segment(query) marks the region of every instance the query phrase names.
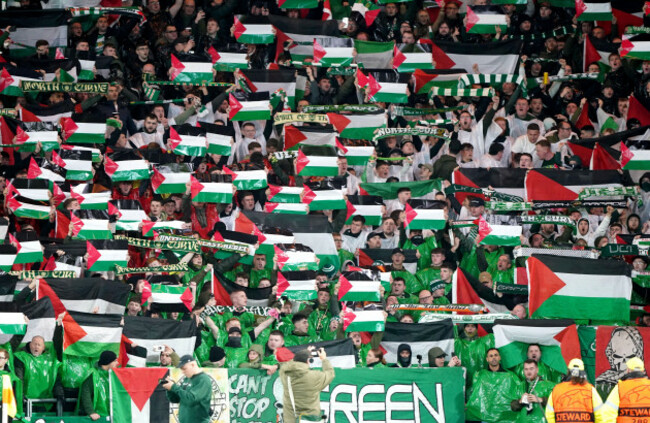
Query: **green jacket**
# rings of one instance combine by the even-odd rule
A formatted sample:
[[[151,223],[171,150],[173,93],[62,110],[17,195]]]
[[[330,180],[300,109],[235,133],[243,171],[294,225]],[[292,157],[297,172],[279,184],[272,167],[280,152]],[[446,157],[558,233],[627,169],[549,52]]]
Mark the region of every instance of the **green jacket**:
[[[291,361],[281,364],[280,369],[280,377],[284,388],[283,405],[283,421],[286,423],[295,423],[300,416],[321,416],[320,399],[320,392],[331,383],[335,375],[334,369],[328,359],[322,360],[322,370],[311,370],[307,363]],[[290,388],[292,390],[295,403],[292,403],[289,392]]]
[[[466,419],[482,421],[492,423],[513,422],[517,421],[518,413],[511,410],[511,402],[520,398],[524,392],[524,387],[522,383],[512,372],[504,371],[493,372],[489,370],[481,370],[474,374],[472,386],[467,404]]]
[[[540,378],[533,387],[530,382],[526,381],[524,388],[526,393],[531,393],[543,399],[541,404],[537,403],[533,405],[530,411],[524,405],[520,404],[518,400],[513,400],[511,404],[511,409],[514,411],[519,411],[517,418],[517,423],[544,423],[546,420],[544,415],[547,401],[553,389],[556,384]]]
[[[174,384],[171,389],[167,392],[167,397],[171,403],[180,403],[178,417],[180,423],[210,423],[210,406],[212,394],[212,383],[210,377],[206,374],[202,372],[188,378],[183,378],[181,384]]]
[[[14,358],[22,363],[24,367],[24,371],[22,375],[18,374],[16,375],[23,378],[24,396],[31,399],[52,398],[54,386],[57,382],[61,365],[61,363],[46,352],[37,357],[26,351],[20,351],[14,354]],[[18,370],[17,366],[14,367]]]
[[[79,394],[79,398],[80,414],[85,415],[89,415],[95,413],[101,416],[110,416],[109,379],[108,371],[101,368],[96,365],[90,369],[90,375],[86,378],[81,387]]]

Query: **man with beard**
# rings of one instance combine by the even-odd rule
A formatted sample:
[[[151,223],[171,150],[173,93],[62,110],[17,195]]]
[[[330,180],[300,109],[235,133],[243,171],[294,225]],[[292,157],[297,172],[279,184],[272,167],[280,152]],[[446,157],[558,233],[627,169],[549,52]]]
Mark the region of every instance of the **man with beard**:
[[[524,392],[521,382],[514,374],[504,369],[501,365],[501,359],[499,351],[495,348],[490,348],[486,355],[487,368],[479,371],[474,374],[467,404],[467,411],[466,416],[467,420],[477,420],[485,422],[491,422],[514,421],[517,417],[510,407],[512,402],[521,398]]]
[[[164,129],[162,125],[159,125],[158,117],[152,113],[150,113],[145,118],[141,131],[136,133],[129,137],[127,146],[133,149],[138,149],[154,144],[158,145],[161,149],[166,150],[166,147],[163,141]]]
[[[563,377],[563,375],[550,367],[541,360],[542,356],[542,351],[539,344],[530,344],[527,349],[527,360],[534,360],[537,364],[537,372],[540,377],[545,380],[556,383],[559,383]],[[516,366],[513,370],[515,374],[525,381],[525,362]]]
[[[524,381],[525,384],[524,389],[525,392],[519,400],[513,400],[511,404],[511,410],[520,412],[516,422],[522,422],[541,423],[545,422],[544,413],[547,400],[555,384],[545,380],[538,375],[538,362],[533,359],[528,359],[523,363]]]

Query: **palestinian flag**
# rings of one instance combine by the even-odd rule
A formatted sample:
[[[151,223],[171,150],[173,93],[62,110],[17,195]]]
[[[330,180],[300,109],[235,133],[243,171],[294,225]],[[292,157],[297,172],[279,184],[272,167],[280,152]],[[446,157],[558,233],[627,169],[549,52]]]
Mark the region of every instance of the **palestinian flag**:
[[[170,312],[174,311],[187,313],[192,311],[194,299],[192,292],[188,286],[157,284],[151,285],[147,282],[142,293],[142,305],[148,304],[152,305],[155,310]]]
[[[192,176],[191,179],[191,197],[193,202],[210,203],[231,203],[233,195],[233,186],[231,183],[209,182],[200,182]]]
[[[36,53],[33,47],[39,39],[43,39],[48,40],[50,48],[63,47],[67,46],[67,32],[69,15],[66,13],[62,13],[60,9],[49,9],[47,10],[30,10],[27,14],[20,10],[3,10],[0,14],[0,27],[15,26],[15,30],[11,32],[10,37],[13,42],[9,47],[12,58],[18,58],[28,56]]]
[[[119,353],[120,344],[122,333],[122,327],[121,325],[122,315],[110,314],[91,314],[68,311],[63,318],[62,322],[63,332],[63,354],[81,357],[99,357],[103,351],[109,350],[117,354]]]
[[[412,75],[415,81],[414,88],[416,94],[428,94],[433,87],[446,88],[457,88],[460,78],[467,72],[463,69],[438,69],[434,70],[422,69],[415,69]]]
[[[450,69],[454,68],[467,69],[472,69],[473,64],[477,64],[482,74],[511,74],[516,73],[519,63],[519,54],[522,42],[521,40],[514,39],[512,40],[502,41],[491,43],[489,50],[478,44],[436,41],[432,46],[432,51],[434,59],[436,63],[436,69]]]
[[[158,232],[165,231],[183,230],[187,225],[185,222],[177,220],[169,221],[160,221],[154,222],[146,220],[142,220],[142,236],[149,237],[154,236],[154,231]]]
[[[650,150],[631,150],[621,141],[621,164],[624,170],[650,170]]]
[[[360,183],[360,188],[368,195],[381,197],[385,200],[393,199],[397,199],[397,191],[403,187],[407,187],[411,189],[413,198],[422,197],[436,190],[438,191],[442,190],[441,181],[437,179],[433,180],[410,182],[375,183]]]
[[[376,129],[386,128],[387,124],[385,113],[374,114],[352,115],[344,115],[333,113],[327,113],[328,120],[339,134],[340,137],[346,138],[372,140]]]
[[[54,60],[43,60],[39,61],[39,68],[45,72],[43,79],[46,81],[55,81],[67,83],[76,82],[77,78],[76,60],[72,59],[58,58],[56,56]],[[57,77],[57,71],[59,74]]]
[[[173,153],[177,155],[181,155],[197,157],[205,156],[207,149],[206,137],[201,135],[179,134],[176,129],[172,126],[169,131],[169,137],[167,141],[168,145]],[[178,128],[180,132],[188,132],[190,131],[185,131]]]
[[[493,328],[495,346],[500,351],[503,368],[512,368],[524,362],[527,358],[527,350],[530,344],[539,344],[542,353],[541,361],[552,369],[560,373],[565,374],[567,370],[567,364],[572,359],[581,357],[580,344],[576,324],[571,320],[554,319],[550,320],[528,320],[495,320]]]
[[[21,218],[44,220],[48,219],[52,208],[44,202],[35,201],[21,196],[16,196],[14,197],[9,197],[6,202],[7,209],[10,209],[15,216]]]
[[[521,245],[520,237],[522,233],[522,226],[502,225],[490,225],[481,215],[478,219],[474,220],[473,223],[478,226],[478,235],[477,239],[480,245],[516,246]]]
[[[303,151],[306,149],[301,149],[299,152],[295,163],[296,167],[296,174],[303,177],[310,176],[338,176],[338,160],[337,156],[306,155]]]
[[[369,160],[369,159],[374,153],[376,149],[372,146],[344,146],[339,143],[338,148],[342,150],[349,166],[365,166]]]
[[[71,118],[62,118],[59,124],[61,131],[62,138],[68,143],[81,144],[105,144],[106,123],[90,123],[76,122]]]
[[[79,203],[82,210],[106,210],[108,206],[108,203],[111,198],[111,191],[106,191],[93,193],[93,186],[90,184],[79,184],[71,188],[70,193],[72,198],[75,198]]]
[[[384,324],[385,326],[383,311],[381,310],[355,311],[350,310],[345,312],[343,319],[343,328],[346,332],[361,331],[380,332],[384,330]]]
[[[349,200],[346,205],[347,207],[347,215],[346,224],[351,224],[353,216],[360,215],[365,218],[365,224],[369,226],[377,226],[381,225],[383,218],[383,204],[352,204]]]
[[[615,186],[622,186],[622,176],[615,170],[602,170],[598,171],[582,170],[574,170],[559,172],[554,169],[536,169],[526,172],[525,183],[527,201],[563,201],[567,202],[577,200],[580,192],[586,187],[597,188],[601,188]]]
[[[85,240],[100,239],[98,240],[112,239],[112,231],[111,231],[108,219],[88,218],[80,218],[73,214],[71,214],[70,224],[73,225],[72,237]]]
[[[635,118],[639,119],[642,126],[650,125],[650,111],[638,100],[632,95],[629,99],[628,119]]]
[[[612,7],[610,1],[600,1],[588,2],[581,0],[576,0],[575,4],[576,12],[576,17],[578,21],[612,21]]]
[[[139,231],[139,227],[142,222],[148,220],[149,218],[142,208],[141,204],[137,201],[133,200],[111,200],[108,204],[108,212],[109,216],[116,216],[117,219],[115,228],[116,230],[133,231]]]
[[[259,69],[241,70],[241,77],[242,77],[247,89],[254,93],[264,94],[266,92],[270,94],[277,93],[281,91],[286,93],[288,105],[292,108],[294,104],[296,85],[296,79],[294,70],[280,69],[273,70]],[[271,100],[271,104],[275,107],[275,104]],[[252,101],[254,98],[250,98]]]
[[[620,53],[622,58],[645,60],[650,60],[650,41],[646,40],[647,37],[643,37],[624,37],[620,47]]]
[[[293,19],[285,16],[269,15],[269,19],[275,28],[277,33],[276,48],[276,61],[287,44],[289,44],[289,50],[293,60],[301,63],[307,58],[313,56],[313,46],[314,38],[339,38],[338,22],[333,20],[328,21],[304,19]]]
[[[0,73],[0,94],[8,96],[23,97],[24,93],[20,87],[21,81],[39,81],[39,79],[20,76],[16,74],[12,75],[5,66]],[[33,74],[34,78],[39,75]],[[14,72],[18,72],[15,69]]]
[[[625,263],[617,261],[576,258],[534,254],[527,260],[527,266],[529,285],[529,308],[531,316],[535,318],[566,318],[584,320],[629,322],[632,285],[629,266]]]
[[[607,72],[611,69],[609,65],[609,57],[611,54],[618,53],[618,45],[605,40],[601,40],[589,35],[585,37],[583,49],[583,71],[587,72],[589,64],[597,63],[602,73],[603,72]],[[623,56],[624,51],[621,51],[621,55]]]
[[[249,65],[246,53],[224,52],[218,52],[211,46],[208,50],[208,54],[210,54],[214,68],[218,71],[225,72],[232,72],[238,69],[247,69]]]
[[[381,42],[369,41],[354,39],[354,47],[357,54],[354,61],[363,69],[391,69],[392,67],[391,63],[393,58],[393,51],[395,45],[393,41],[387,42]]]
[[[367,249],[359,249],[358,264],[361,267],[384,267],[392,264],[392,249]],[[417,260],[416,250],[403,250],[405,257],[403,265],[407,271],[414,274],[417,270]]]
[[[266,202],[265,205],[265,211],[268,213],[278,213],[283,214],[302,215],[306,215],[310,212],[307,204],[299,203],[280,203]]]
[[[95,77],[93,70],[95,66],[95,60],[83,60],[79,59],[80,67],[80,71],[78,75],[78,81],[94,81]]]
[[[110,177],[112,182],[131,181],[149,179],[150,172],[149,167],[146,161],[142,159],[138,160],[125,160],[115,161],[109,157],[106,157],[104,167],[106,174]]]
[[[434,69],[433,60],[430,45],[417,43],[415,44],[399,44],[394,47],[393,69],[395,69],[401,73],[412,73],[419,69]]]
[[[37,300],[48,296],[51,301],[57,316],[65,311],[72,311],[82,313],[94,313],[99,315],[118,314],[124,314],[130,291],[129,285],[114,281],[97,278],[60,278],[58,279],[40,279],[37,285],[36,294]]]
[[[268,186],[267,179],[267,173],[263,170],[233,171],[224,166],[223,171],[225,175],[231,175],[232,179],[232,183],[237,190],[252,190],[263,189]]]
[[[277,298],[285,297],[293,301],[309,301],[317,298],[316,279],[315,280],[316,273],[313,271],[287,271],[282,273],[278,272],[277,277]]]
[[[212,64],[208,62],[181,62],[173,53],[171,56],[171,80],[177,83],[189,83],[193,84],[198,83],[213,82]]]
[[[338,294],[338,301],[380,301],[380,295],[379,290],[381,282],[371,278],[364,272],[352,272],[348,271],[341,274],[339,278],[339,282],[340,286]]]
[[[88,270],[92,272],[113,271],[116,265],[126,267],[128,262],[128,244],[126,240],[92,240],[87,242],[87,252],[88,256],[87,265]]]
[[[168,172],[166,168],[162,168],[160,169],[166,172],[162,172],[154,167],[151,179],[151,184],[156,194],[170,194],[175,193],[182,194],[186,192],[186,186],[187,182],[190,182],[191,174],[190,172]]]
[[[8,337],[5,335],[10,335],[8,338],[10,339],[15,335],[23,335],[26,331],[27,324],[25,319],[25,315],[20,312],[8,312],[4,313],[0,313],[0,339],[3,340]]]
[[[168,375],[169,369],[159,367],[141,368],[115,368],[110,371],[109,376],[111,407],[111,413],[114,420],[126,423],[152,423],[166,421],[169,417],[169,401],[166,395],[166,390],[160,385],[159,380],[164,378]]]
[[[617,35],[621,38],[627,26],[643,26],[644,15],[647,15],[647,8],[645,14],[643,11],[644,1],[640,0],[631,1],[623,0],[611,0],[612,8],[612,14],[616,17],[618,29]],[[603,23],[606,29],[607,21]]]
[[[318,8],[319,4],[318,0],[278,0],[278,4],[279,8],[284,9],[307,9]]]
[[[179,321],[164,319],[157,319],[146,317],[138,317],[124,316],[124,321],[123,334],[134,343],[147,349],[147,363],[159,363],[160,354],[153,351],[154,346],[167,345],[171,347],[179,356],[188,355],[193,355],[195,346],[197,333],[196,324],[192,321]]]
[[[24,122],[49,122],[55,125],[59,122],[61,118],[72,116],[73,111],[70,103],[64,101],[47,106],[36,103],[27,103],[19,112],[19,118]]]
[[[285,133],[284,142],[285,150],[295,150],[304,145],[325,145],[336,146],[336,132],[332,131],[332,127],[318,127],[304,126],[298,127],[288,124],[290,125],[285,125]]]
[[[302,202],[309,205],[309,211],[330,210],[341,210],[346,208],[346,201],[341,190],[322,190],[314,191],[304,184],[304,194],[302,198]]]
[[[59,148],[58,137],[58,133],[55,131],[23,131],[21,127],[17,127],[16,132],[15,144],[20,144],[17,151],[24,152],[34,152],[37,144],[40,142],[42,147],[42,151],[48,152]]]
[[[409,229],[423,229],[438,230],[442,229],[446,226],[447,220],[444,210],[440,209],[414,209],[407,203],[405,207],[406,217],[406,227]]]
[[[216,133],[206,132],[207,150],[207,154],[216,154],[220,155],[227,156],[231,155],[231,151],[233,142],[233,137],[230,135],[220,134]]]
[[[12,266],[13,266],[16,255],[16,248],[12,245],[0,244],[0,269],[6,272],[10,271]]]
[[[56,317],[50,298],[42,298],[42,299],[29,303],[21,307],[21,310],[29,320],[27,324],[26,331],[22,339],[21,344],[25,344],[31,341],[34,336],[42,336],[47,346],[52,343],[54,333],[56,326]]]
[[[69,150],[88,151],[91,153],[92,157],[92,162],[95,163],[99,163],[100,161],[100,151],[98,148],[86,147],[77,145],[63,144],[65,145],[61,145],[61,149],[64,150]]]
[[[467,7],[466,24],[466,32],[470,34],[496,34],[496,27],[499,27],[504,34],[506,32],[508,25],[506,21],[506,15],[489,10],[489,7],[474,6],[474,8]]]
[[[381,7],[368,0],[356,0],[352,7],[351,11],[357,12],[363,16],[367,27],[371,26],[381,11]]]
[[[325,67],[346,67],[351,65],[353,58],[353,44],[352,39],[322,38],[315,38],[313,45],[313,64]]]
[[[230,111],[229,115],[229,119],[233,121],[267,120],[269,120],[271,115],[270,102],[269,100],[250,101],[241,101],[237,99],[233,93],[230,93],[229,98]]]
[[[406,103],[408,102],[407,87],[407,83],[391,82],[379,82],[371,73],[368,77],[368,84],[366,88],[366,92],[369,98],[370,102]]]
[[[267,198],[269,202],[282,203],[300,203],[304,188],[296,187],[278,186],[269,184],[268,187],[270,192]]]
[[[43,260],[43,251],[41,243],[38,239],[28,240],[24,239],[20,241],[9,232],[9,242],[17,248],[16,257],[13,264],[22,264],[42,262]],[[18,232],[18,238],[23,238],[31,234],[27,233],[23,234]]]
[[[398,348],[400,344],[408,344],[411,348],[412,364],[417,364],[416,356],[421,355],[423,365],[428,364],[428,351],[432,348],[439,347],[450,357],[454,350],[454,329],[451,319],[445,319],[440,321],[428,323],[411,324],[405,323],[387,322],[385,326],[384,333],[381,343],[381,347],[384,351],[384,357],[388,363],[393,364],[397,362],[397,356]]]
[[[493,168],[489,170],[481,168],[477,169],[461,168],[453,172],[452,179],[453,184],[476,188],[483,188],[487,189],[490,187],[498,192],[518,197],[523,201],[525,197],[525,191],[523,188],[525,184],[525,178],[527,173],[525,169]],[[481,194],[457,192],[455,196],[460,203],[468,196],[475,196],[486,200],[490,200]]]
[[[291,271],[318,270],[318,264],[316,260],[316,254],[308,247],[301,244],[278,244],[274,246],[275,257],[278,265],[278,270],[286,272]]]
[[[299,345],[287,348],[294,353],[307,347],[308,346],[314,346],[316,350],[323,348],[327,354],[327,358],[334,368],[343,368],[343,369],[356,367],[357,357],[357,352],[351,338],[345,339],[311,343],[307,345]],[[319,357],[315,357],[310,363],[310,367],[315,368],[323,367]]]
[[[55,151],[52,151],[51,162],[61,168],[65,169],[65,178],[69,181],[87,181],[93,179],[92,164],[92,153],[88,151],[74,150],[59,150],[59,152]]]
[[[236,15],[234,18],[234,32],[233,34],[237,42],[245,44],[272,44],[275,37],[273,27],[265,16],[246,16],[240,19]]]
[[[473,276],[470,273],[459,267],[454,273],[452,279],[452,304],[477,304],[482,305],[487,308],[489,312],[500,313],[508,313],[517,304],[526,300],[520,301],[514,296],[507,296],[499,297],[492,292],[492,289],[483,285]]]

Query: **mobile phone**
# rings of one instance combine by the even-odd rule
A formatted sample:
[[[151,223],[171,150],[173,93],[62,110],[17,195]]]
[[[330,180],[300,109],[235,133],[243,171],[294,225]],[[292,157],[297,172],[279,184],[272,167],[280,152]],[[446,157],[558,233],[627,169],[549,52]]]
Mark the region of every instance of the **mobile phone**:
[[[347,29],[349,24],[349,18],[346,17],[342,19],[343,27],[345,29]]]

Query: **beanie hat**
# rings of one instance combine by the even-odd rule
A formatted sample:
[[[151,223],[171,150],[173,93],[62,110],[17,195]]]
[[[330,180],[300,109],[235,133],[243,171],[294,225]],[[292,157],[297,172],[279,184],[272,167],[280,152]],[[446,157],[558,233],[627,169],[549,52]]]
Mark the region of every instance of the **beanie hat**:
[[[289,349],[285,347],[282,347],[277,349],[275,353],[276,355],[276,359],[281,363],[289,361],[293,359],[294,355]]]
[[[225,356],[225,350],[217,346],[213,346],[210,350],[209,357],[209,361],[212,362],[217,362],[224,358]]]
[[[117,359],[117,355],[112,351],[106,350],[101,353],[98,363],[99,366],[102,366],[107,365],[111,363]]]

